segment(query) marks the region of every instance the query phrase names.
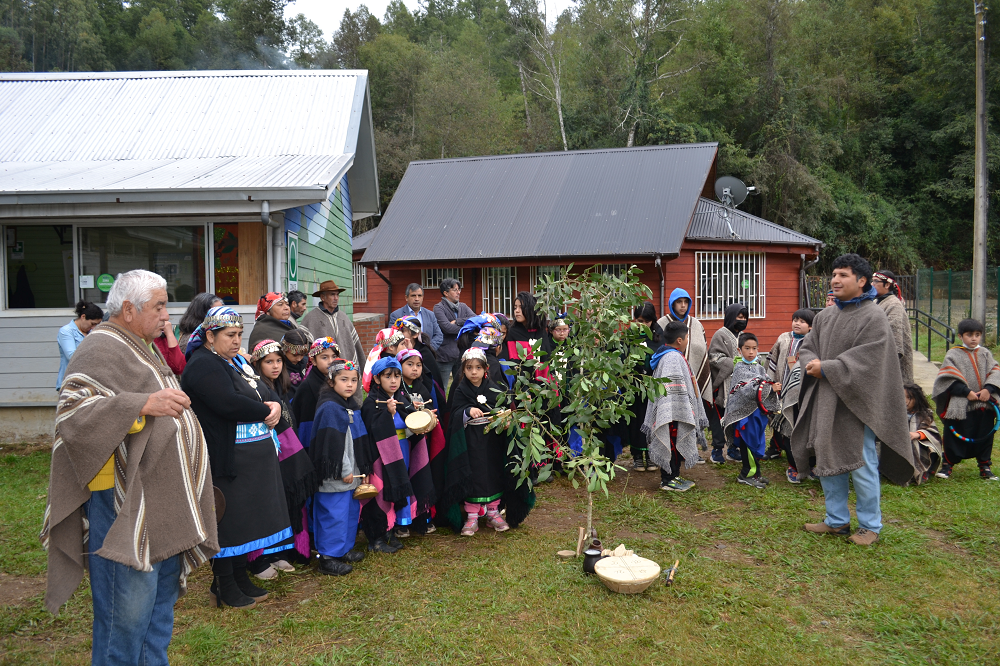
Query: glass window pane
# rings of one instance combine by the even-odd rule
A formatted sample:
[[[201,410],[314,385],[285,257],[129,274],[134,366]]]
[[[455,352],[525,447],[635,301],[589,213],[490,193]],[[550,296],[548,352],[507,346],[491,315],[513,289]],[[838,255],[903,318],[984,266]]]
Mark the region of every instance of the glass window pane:
[[[168,301],[172,303],[188,303],[195,294],[206,291],[204,226],[179,226],[165,227],[137,226],[133,227],[94,227],[80,228],[80,261],[81,295],[84,300],[103,303],[111,285],[100,277],[109,275],[113,279],[117,274],[135,269],[145,269],[159,274],[167,281]]]
[[[5,226],[5,235],[7,274],[7,307],[12,309],[29,308],[61,308],[74,306],[73,262],[72,249],[73,243],[71,226],[31,226]]]
[[[215,293],[227,305],[239,304],[239,269],[238,246],[238,224],[214,224],[214,249]]]

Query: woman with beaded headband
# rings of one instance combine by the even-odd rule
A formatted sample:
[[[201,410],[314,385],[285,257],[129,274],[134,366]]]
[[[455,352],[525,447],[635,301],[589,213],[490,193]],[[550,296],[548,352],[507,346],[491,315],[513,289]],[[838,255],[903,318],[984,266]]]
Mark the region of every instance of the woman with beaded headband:
[[[270,399],[280,402],[282,409],[282,416],[275,430],[280,444],[279,461],[290,519],[295,539],[295,550],[308,562],[310,555],[310,548],[305,509],[308,498],[316,492],[318,482],[311,462],[296,434],[290,409],[280,389],[283,381],[286,387],[288,381],[281,354],[281,344],[273,340],[264,339],[254,347],[251,357],[251,363],[262,381],[261,389],[270,391]],[[295,571],[284,552],[257,558],[263,551],[254,551],[250,556],[250,570],[260,578],[267,579],[275,577],[278,571]]]
[[[876,292],[876,302],[886,314],[889,321],[899,360],[903,383],[908,384],[913,383],[913,349],[910,320],[903,300],[902,291],[893,272],[886,270],[873,272],[872,284]]]
[[[213,560],[214,580],[210,590],[214,604],[245,608],[267,598],[267,591],[256,586],[247,575],[248,553],[260,549],[268,553],[292,548],[293,535],[279,463],[280,443],[273,429],[281,419],[281,407],[251,367],[239,354],[243,328],[242,318],[231,307],[213,307],[192,334],[187,347],[188,362],[181,380],[181,388],[187,393],[204,433],[210,458],[213,484],[225,499],[225,508],[218,525],[220,552]]]
[[[508,467],[508,442],[506,436],[489,428],[491,414],[502,388],[489,379],[485,352],[481,348],[471,347],[462,355],[462,378],[452,395],[447,476],[439,508],[455,529],[465,536],[472,536],[479,530],[479,517],[487,516],[488,526],[500,532],[516,527],[524,520],[534,503],[534,495],[526,483],[519,488]],[[499,512],[505,506],[507,511],[505,520]]]
[[[376,336],[375,343],[367,356],[365,369],[362,381],[362,386],[366,392],[370,390],[372,377],[371,366],[381,358],[394,357],[402,345],[406,345],[407,340],[403,332],[396,328],[392,327],[379,330]]]
[[[340,350],[336,341],[331,337],[322,337],[312,342],[308,354],[309,366],[305,380],[300,384],[291,403],[291,409],[295,421],[298,437],[306,448],[311,440],[312,423],[315,413],[319,394],[326,385],[327,370],[334,359],[340,356]]]
[[[434,399],[436,408],[444,405],[446,398],[445,389],[447,385],[446,378],[442,376],[436,353],[427,342],[427,336],[421,332],[421,323],[419,318],[413,315],[396,319],[394,327],[402,331],[409,344],[410,348],[420,352],[423,369],[423,382]]]
[[[479,331],[471,346],[483,349],[487,360],[489,378],[496,384],[501,387],[505,387],[507,383],[503,367],[499,361],[498,354],[503,339],[500,331],[492,326],[484,326]]]

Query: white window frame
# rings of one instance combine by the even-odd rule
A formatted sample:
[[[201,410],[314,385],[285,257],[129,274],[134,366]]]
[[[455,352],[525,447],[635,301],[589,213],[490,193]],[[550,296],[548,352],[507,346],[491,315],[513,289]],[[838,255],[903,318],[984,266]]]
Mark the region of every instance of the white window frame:
[[[539,286],[540,278],[547,275],[552,276],[558,280],[562,275],[566,267],[559,265],[544,265],[542,266],[534,266],[530,267],[529,281],[533,290]]]
[[[761,252],[700,252],[695,252],[695,317],[705,320],[723,320],[725,307],[733,303],[742,302],[747,308],[751,319],[766,318],[766,254]]]
[[[454,279],[458,280],[460,286],[464,289],[464,272],[462,268],[431,268],[431,269],[421,269],[421,285],[423,289],[439,289],[441,283],[446,279]]]
[[[517,293],[517,267],[483,267],[482,272],[482,306],[485,311],[494,313],[499,312],[512,317],[514,302]]]
[[[352,262],[353,278],[352,282],[353,286],[353,302],[358,303],[367,302],[367,277],[366,268],[359,262]]]
[[[619,263],[617,264],[600,264],[600,270],[605,274],[610,275],[621,279],[623,275],[627,273],[631,265],[627,263]]]
[[[0,229],[5,242],[7,227],[32,226],[68,226],[72,228],[72,239],[73,295],[74,303],[81,299],[81,290],[79,284],[81,272],[81,261],[80,232],[83,228],[136,226],[136,219],[98,218],[82,221],[73,219],[51,218],[43,224],[20,221],[7,221]],[[141,226],[147,227],[203,227],[205,231],[204,261],[206,280],[206,291],[214,293],[214,227],[212,222],[181,216],[153,221],[142,219]],[[7,257],[6,244],[4,241],[3,253],[0,257],[0,287],[3,291],[0,301],[0,312],[13,314],[22,313],[26,315],[36,314],[43,315],[50,311],[61,311],[67,308],[10,308],[9,303],[9,287],[7,279]],[[169,302],[168,308],[186,308],[189,302]],[[246,220],[232,220],[220,217],[216,222],[224,223]],[[106,301],[96,303],[102,307],[106,306]]]

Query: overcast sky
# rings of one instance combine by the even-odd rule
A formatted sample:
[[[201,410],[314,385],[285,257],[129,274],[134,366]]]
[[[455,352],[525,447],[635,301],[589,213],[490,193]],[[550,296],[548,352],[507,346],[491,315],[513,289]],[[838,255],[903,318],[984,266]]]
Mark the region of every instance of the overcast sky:
[[[339,25],[345,9],[356,10],[362,2],[358,0],[297,0],[286,6],[285,15],[289,18],[301,13],[319,26],[323,31],[325,40],[329,41]],[[548,19],[550,23],[565,9],[573,5],[572,0],[547,0]],[[381,21],[384,16],[389,0],[369,0],[364,2],[371,13]],[[418,0],[403,0],[407,7],[412,11],[418,7]]]

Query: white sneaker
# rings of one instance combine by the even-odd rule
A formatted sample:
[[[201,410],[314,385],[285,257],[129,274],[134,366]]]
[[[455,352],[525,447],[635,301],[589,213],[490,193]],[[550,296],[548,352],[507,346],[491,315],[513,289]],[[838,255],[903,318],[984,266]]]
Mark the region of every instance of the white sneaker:
[[[287,572],[294,572],[295,570],[294,566],[287,561],[283,559],[279,559],[271,564],[272,567],[280,571]]]
[[[258,573],[253,574],[258,578],[264,580],[269,580],[273,579],[278,576],[278,571],[272,566],[268,566],[268,568]]]

